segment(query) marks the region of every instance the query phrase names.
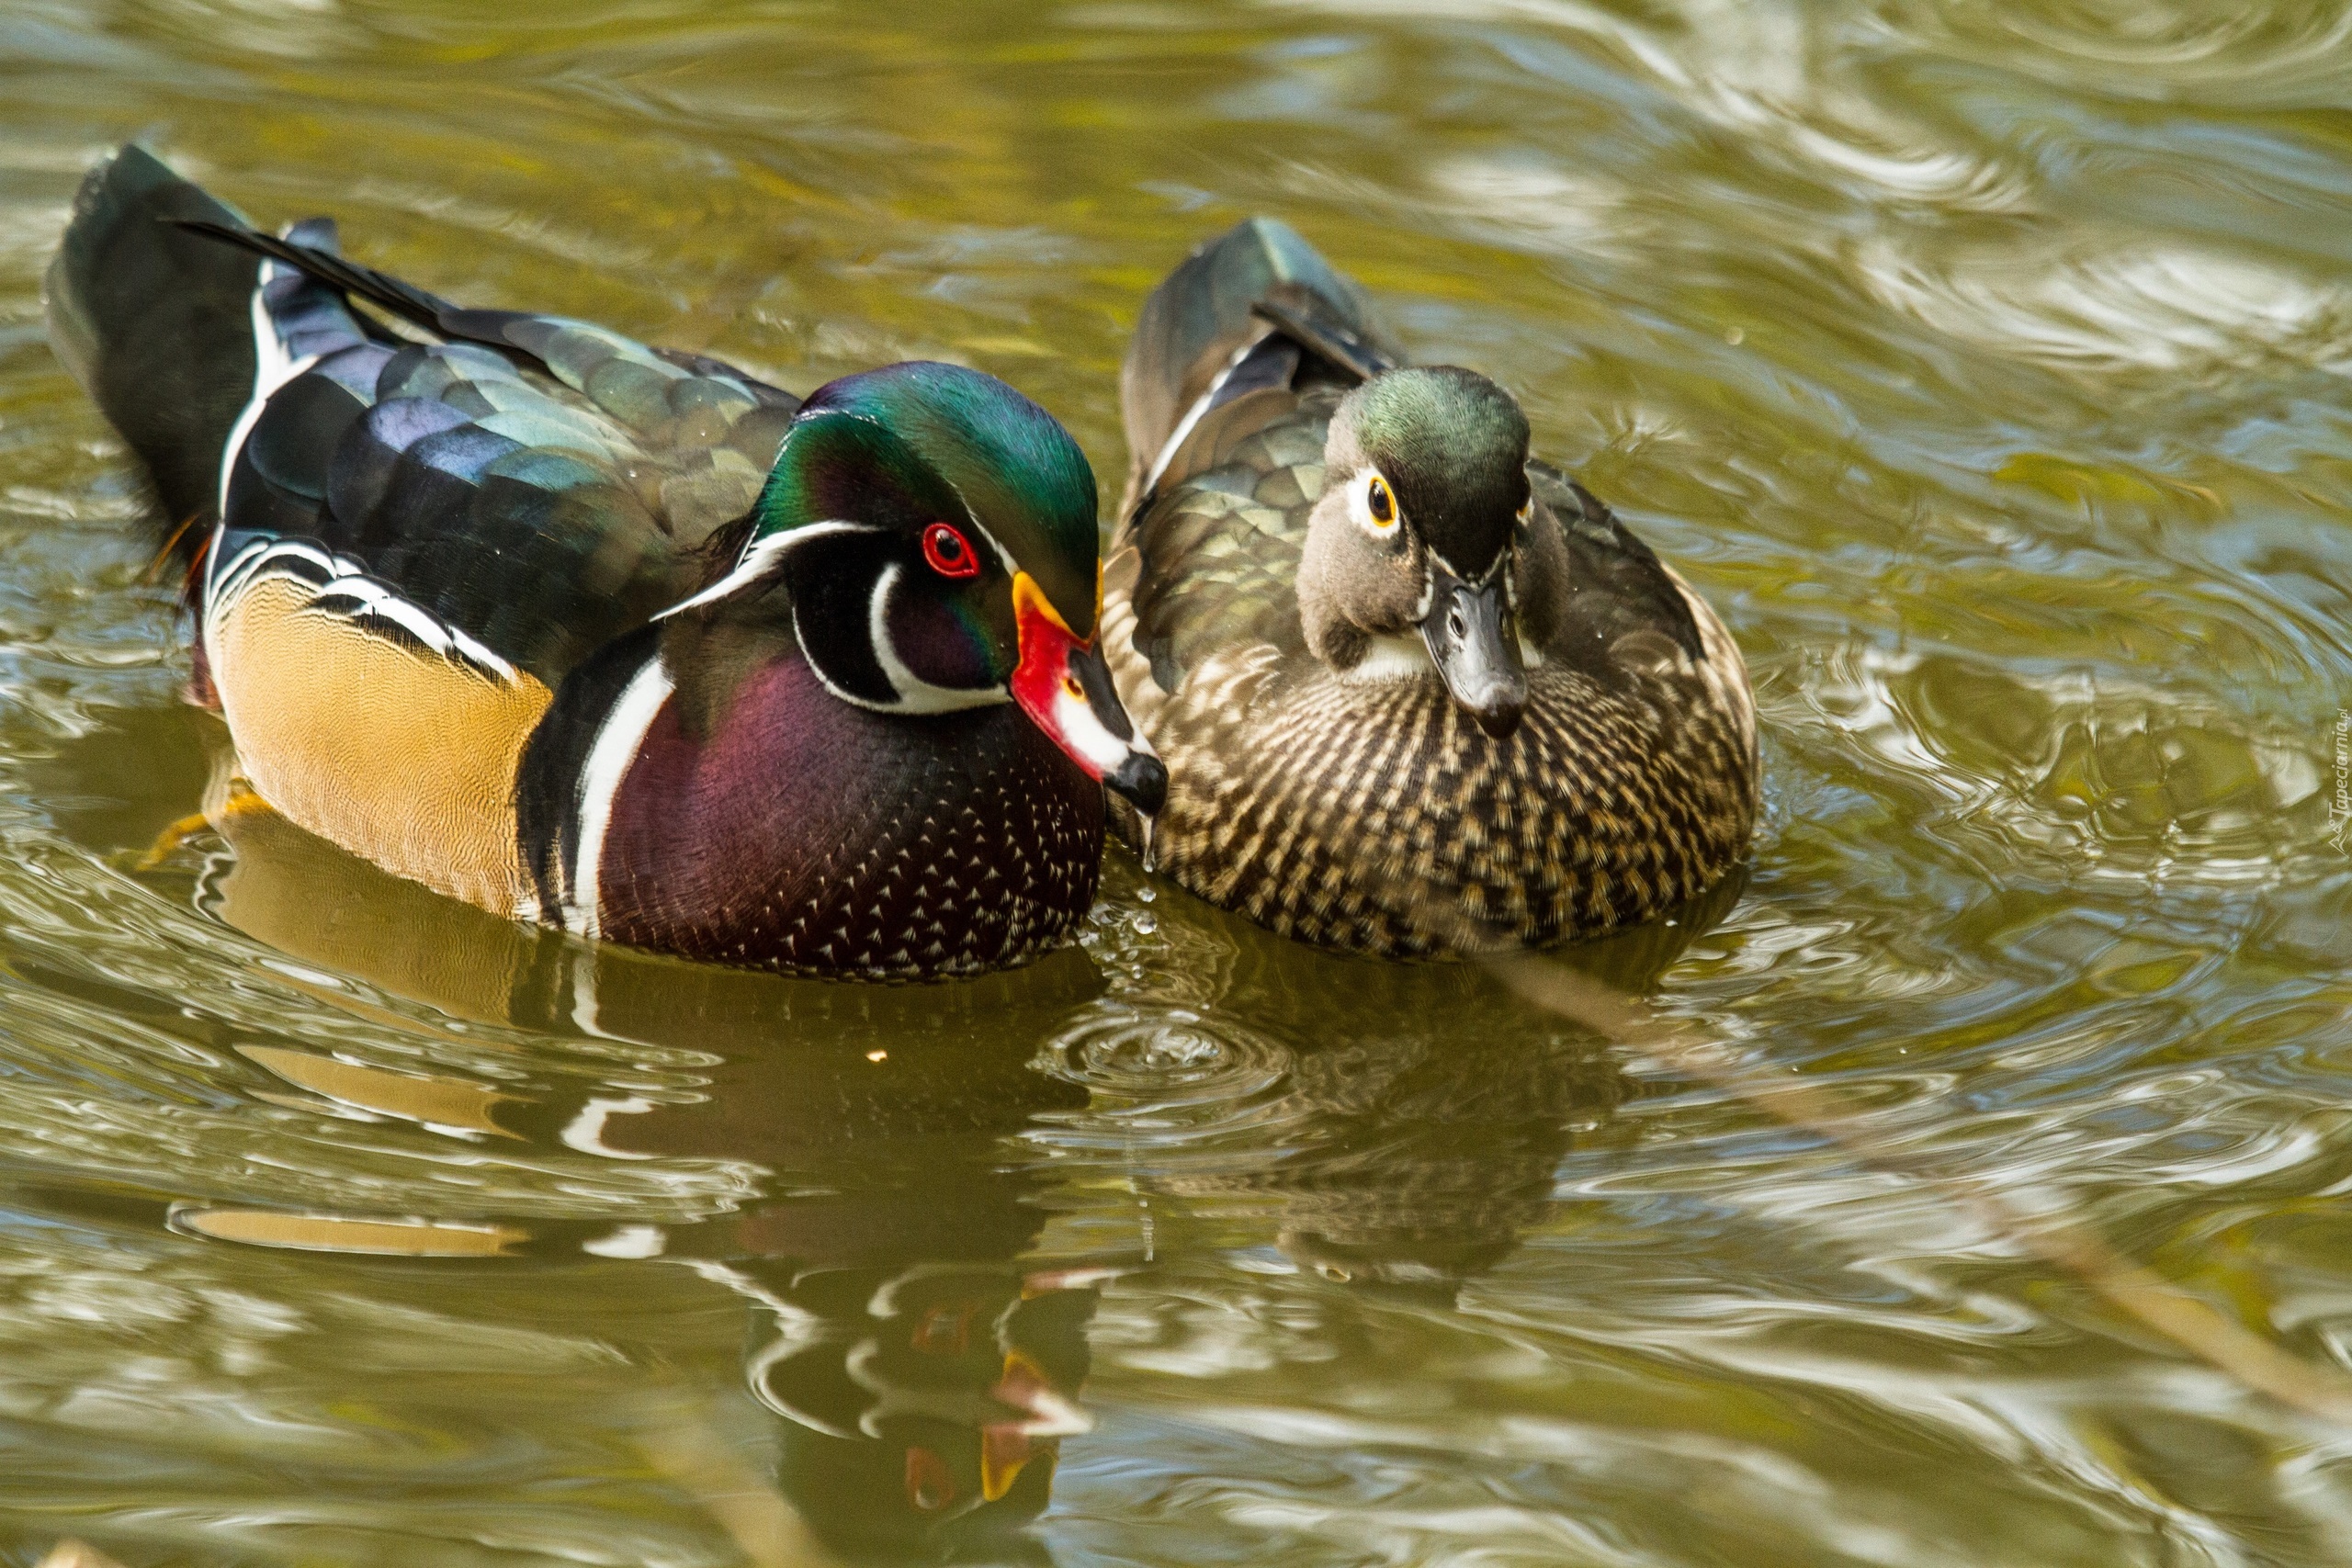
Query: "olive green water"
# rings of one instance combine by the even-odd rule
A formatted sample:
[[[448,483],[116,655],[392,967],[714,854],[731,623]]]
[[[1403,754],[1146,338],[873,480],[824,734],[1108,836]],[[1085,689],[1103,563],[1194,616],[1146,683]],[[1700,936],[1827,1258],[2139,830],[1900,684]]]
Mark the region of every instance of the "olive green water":
[[[1065,418],[1116,494],[1116,363],[1143,291],[1195,240],[1253,210],[1284,215],[1371,288],[1423,355],[1478,365],[1521,393],[1540,436],[1724,610],[1758,683],[1767,805],[1739,901],[1592,960],[1763,1070],[1835,1089],[1879,1136],[2094,1226],[2131,1257],[2313,1363],[2352,1360],[2352,857],[2329,840],[2340,705],[2352,704],[2352,12],[2302,5],[1281,0],[1261,4],[365,4],[336,0],[7,0],[0,7],[0,1562],[28,1565],[69,1534],[144,1564],[698,1564],[1049,1560],[1065,1564],[2295,1564],[2352,1562],[2352,1429],[2282,1407],[2148,1333],[1994,1224],[1455,969],[1385,970],[1287,949],[1114,862],[1082,951],[978,985],[876,992],[736,976],[540,938],[391,882],[263,818],[138,863],[159,830],[201,805],[226,737],[181,701],[184,632],[125,454],[43,346],[38,280],[84,166],[136,133],[262,220],[333,212],[356,254],[467,301],[549,308],[741,361],[796,388],[893,357],[956,356],[1007,377]]]

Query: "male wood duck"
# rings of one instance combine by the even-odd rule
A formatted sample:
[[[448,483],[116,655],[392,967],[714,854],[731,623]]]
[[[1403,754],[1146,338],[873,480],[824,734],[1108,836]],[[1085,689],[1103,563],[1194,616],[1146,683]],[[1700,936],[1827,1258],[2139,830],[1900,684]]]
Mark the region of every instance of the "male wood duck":
[[[1084,456],[1051,415],[993,378],[942,364],[905,363],[833,381],[802,400],[713,359],[644,346],[584,321],[458,307],[340,256],[327,220],[271,238],[134,146],[89,177],[47,282],[51,342],[150,469],[167,516],[205,542],[194,579],[198,690],[218,701],[256,794],[288,818],[396,873],[494,911],[648,948],[779,970],[878,979],[954,975],[1012,964],[1056,943],[1089,908],[1098,877],[1106,785],[1147,815],[1160,806],[1166,773],[1121,708],[1094,635],[1101,597],[1094,482]]]
[[[1329,947],[1394,956],[1435,956],[1588,937],[1661,915],[1718,882],[1746,851],[1758,803],[1754,710],[1741,656],[1714,612],[1586,490],[1530,455],[1530,425],[1508,392],[1467,368],[1411,367],[1354,287],[1284,224],[1256,218],[1196,251],[1148,298],[1122,372],[1122,401],[1133,468],[1106,582],[1104,637],[1120,695],[1171,770],[1171,793],[1156,823],[1122,822],[1161,868],[1192,892],[1283,934]]]

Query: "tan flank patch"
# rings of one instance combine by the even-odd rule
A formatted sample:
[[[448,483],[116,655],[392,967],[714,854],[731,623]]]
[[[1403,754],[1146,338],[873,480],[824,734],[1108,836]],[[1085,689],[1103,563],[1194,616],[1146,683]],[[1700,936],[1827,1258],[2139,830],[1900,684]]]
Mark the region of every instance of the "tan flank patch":
[[[263,578],[219,613],[209,632],[212,674],[245,774],[258,793],[290,820],[397,874],[502,915],[519,913],[526,889],[515,845],[514,781],[524,744],[552,698],[541,682],[519,671],[511,681],[485,675],[433,652],[399,644],[333,615],[307,611],[312,591],[284,578]]]

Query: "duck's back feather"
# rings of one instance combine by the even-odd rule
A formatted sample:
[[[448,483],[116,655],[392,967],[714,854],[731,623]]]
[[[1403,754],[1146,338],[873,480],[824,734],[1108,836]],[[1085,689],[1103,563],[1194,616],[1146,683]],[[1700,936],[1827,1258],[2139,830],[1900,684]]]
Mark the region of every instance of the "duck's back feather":
[[[272,238],[135,146],[126,148],[87,178],[47,283],[51,342],[151,470],[172,525],[220,522],[207,599],[277,543],[302,543],[332,560],[354,609],[391,636],[413,617],[386,611],[394,601],[551,685],[596,649],[695,590],[710,572],[705,547],[750,507],[798,401],[789,394],[711,358],[650,348],[592,324],[526,312],[467,310],[338,255],[332,224],[315,220]],[[356,297],[446,341],[403,339],[347,306]]]
[[[521,312],[468,310],[338,255],[332,224],[317,220],[266,237],[141,150],[127,148],[87,180],[50,281],[51,329],[61,355],[145,460],[175,522],[215,522],[198,602],[204,666],[254,786],[287,816],[397,872],[503,912],[528,906],[515,841],[514,772],[528,739],[569,674],[701,587],[721,563],[715,545],[752,507],[797,400],[713,359],[657,351],[587,323]],[[413,342],[352,308],[354,298],[445,341]]]
[[[1193,252],[1148,299],[1121,375],[1122,410],[1133,463],[1127,507],[1137,502],[1154,462],[1193,412],[1225,391],[1229,399],[1251,382],[1236,375],[1249,349],[1277,328],[1265,308],[1311,326],[1288,339],[1324,348],[1325,374],[1351,385],[1372,365],[1404,363],[1403,356],[1359,289],[1284,223],[1262,217],[1248,220]],[[1288,385],[1300,368],[1295,354],[1278,379]]]
[[[1220,407],[1188,435],[1178,466],[1139,511],[1106,568],[1106,598],[1126,610],[1132,627],[1109,645],[1115,670],[1124,658],[1141,657],[1159,694],[1173,692],[1192,671],[1220,650],[1263,644],[1285,659],[1306,648],[1295,586],[1309,513],[1322,491],[1323,434],[1338,394],[1328,390],[1302,394],[1287,387],[1266,389]]]
[[[447,312],[497,321],[511,347],[473,341],[393,345],[352,336],[276,391],[231,459],[220,564],[271,540],[308,537],[390,592],[551,686],[599,648],[692,593],[710,575],[710,540],[749,510],[797,403],[790,395],[708,360],[683,363],[589,324],[514,313]],[[288,276],[289,300],[330,285]]]

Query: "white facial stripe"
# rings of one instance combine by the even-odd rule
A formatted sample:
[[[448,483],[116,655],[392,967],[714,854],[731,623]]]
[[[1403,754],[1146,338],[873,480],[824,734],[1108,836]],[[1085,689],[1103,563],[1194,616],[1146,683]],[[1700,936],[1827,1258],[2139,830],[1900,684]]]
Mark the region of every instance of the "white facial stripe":
[[[1009,580],[1022,570],[1013,555],[983,525],[974,518],[972,527],[987,543],[996,555],[1000,569]]]
[[[914,673],[901,660],[891,639],[888,622],[888,598],[902,579],[902,568],[893,562],[878,577],[869,603],[868,634],[877,661],[899,699],[888,712],[941,713],[1012,701],[1010,692],[1000,686],[981,688],[952,688],[933,685]]]
[[[673,685],[657,654],[642,666],[620,695],[599,729],[579,783],[579,846],[563,917],[567,928],[591,939],[600,936],[600,863],[616,791],[659,712],[672,694]]]
[[[888,614],[890,594],[904,577],[903,568],[893,562],[879,574],[869,600],[867,634],[877,662],[898,698],[893,703],[877,703],[835,685],[813,659],[809,666],[827,691],[839,699],[875,712],[944,713],[1012,701],[1010,693],[1001,687],[956,688],[934,685],[915,673],[899,654],[889,636]],[[812,539],[849,534],[880,534],[886,531],[876,525],[843,520],[827,520],[757,539],[746,547],[736,567],[726,577],[654,617],[661,620],[714,602],[768,580],[786,553]],[[1012,571],[1012,558],[994,536],[967,516],[964,521],[997,556],[1008,572]]]
[[[876,533],[881,530],[867,525],[833,519],[753,539],[744,549],[736,565],[723,579],[654,616],[661,620],[717,601],[764,581],[777,561],[789,550],[812,539],[853,533]]]
[[[218,515],[226,517],[228,491],[235,459],[275,391],[318,363],[317,354],[293,360],[267,310],[263,288],[283,270],[277,262],[266,260],[260,265],[250,302],[255,363],[254,390],[232,428],[220,456]]]

